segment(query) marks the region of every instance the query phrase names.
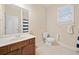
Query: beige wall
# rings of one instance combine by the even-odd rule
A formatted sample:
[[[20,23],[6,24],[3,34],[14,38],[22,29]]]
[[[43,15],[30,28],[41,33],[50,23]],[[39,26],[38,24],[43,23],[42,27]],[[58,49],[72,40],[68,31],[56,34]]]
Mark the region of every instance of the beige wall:
[[[29,23],[30,21],[29,26],[29,33],[30,33],[36,36],[36,44],[39,45],[42,40],[42,33],[48,31],[51,36],[52,37],[56,38],[57,34],[57,33],[61,33],[61,37],[60,37],[59,41],[62,42],[62,43],[72,47],[75,47],[77,38],[76,38],[78,33],[79,25],[78,27],[79,23],[79,19],[78,21],[79,13],[79,5],[75,5],[75,23],[74,30],[74,34],[70,35],[69,35],[67,31],[68,30],[67,27],[69,26],[64,26],[57,24],[57,8],[61,7],[62,6],[64,5],[51,5],[47,7],[47,9],[41,5],[26,5],[22,7],[25,8],[28,10],[29,14]],[[0,9],[1,11],[1,7]]]
[[[78,18],[79,17],[79,5],[75,5],[74,9],[75,8],[75,19],[74,20],[75,20],[75,25],[74,25],[74,34],[68,34],[68,27],[69,25],[66,25],[64,26],[64,25],[61,25],[57,23],[57,8],[61,7],[61,6],[64,6],[64,5],[50,5],[50,7],[48,8],[48,10],[47,10],[47,30],[49,32],[50,35],[56,39],[57,38],[57,35],[59,32],[61,35],[60,35],[60,39],[59,40],[62,44],[72,48],[75,48],[76,47],[77,35],[79,30],[79,19]],[[73,5],[72,6],[73,6]],[[71,25],[71,24],[70,25]]]
[[[21,17],[21,8],[12,4],[5,4],[5,9],[6,15],[15,16]]]
[[[29,16],[30,20],[29,18],[30,24],[29,28],[30,26],[29,31],[29,32],[33,34],[37,37],[36,39],[36,43],[38,46],[40,42],[41,45],[42,37],[42,33],[47,31],[47,25],[46,14],[46,10],[43,6],[39,5],[32,5],[31,8],[30,12],[29,10],[30,14],[30,18]]]
[[[58,5],[49,5],[47,8],[47,30],[51,37],[56,37],[57,31],[57,8],[56,10],[57,6]]]
[[[4,30],[5,26],[5,20],[4,13],[5,13],[4,10],[5,12],[4,5],[0,5],[0,35],[4,35],[5,33],[5,28]]]
[[[29,14],[28,10],[27,10],[23,8],[22,9],[22,13],[23,19],[29,19]]]

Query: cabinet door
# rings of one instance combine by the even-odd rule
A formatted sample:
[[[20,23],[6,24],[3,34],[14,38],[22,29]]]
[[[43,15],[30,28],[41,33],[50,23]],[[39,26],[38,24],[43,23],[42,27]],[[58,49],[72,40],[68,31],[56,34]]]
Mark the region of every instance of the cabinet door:
[[[35,49],[33,45],[29,45],[22,48],[22,55],[35,55]]]
[[[30,53],[29,46],[24,46],[26,47],[22,47],[22,55],[30,55]]]
[[[10,51],[8,50],[10,50],[8,46],[3,46],[5,47],[0,47],[0,55],[4,55]]]
[[[20,55],[20,50],[18,49],[13,51],[12,51],[6,54],[9,55]]]
[[[29,51],[30,55],[35,55],[35,48],[34,44],[30,45],[29,46]]]

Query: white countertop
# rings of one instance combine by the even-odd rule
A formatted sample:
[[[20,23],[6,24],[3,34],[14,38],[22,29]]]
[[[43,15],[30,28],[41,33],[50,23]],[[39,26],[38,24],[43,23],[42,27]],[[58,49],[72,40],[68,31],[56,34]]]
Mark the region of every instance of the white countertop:
[[[18,36],[17,34],[17,36],[5,37],[0,38],[0,47],[4,46],[18,42],[26,40],[37,37],[29,34],[21,34]]]

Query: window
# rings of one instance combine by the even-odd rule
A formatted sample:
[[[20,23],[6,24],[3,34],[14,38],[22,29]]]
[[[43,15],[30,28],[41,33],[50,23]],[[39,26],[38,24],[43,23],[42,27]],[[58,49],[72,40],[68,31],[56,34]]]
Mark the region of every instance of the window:
[[[28,32],[29,28],[28,30],[29,26],[29,22],[28,19],[23,19],[23,33],[24,33]]]

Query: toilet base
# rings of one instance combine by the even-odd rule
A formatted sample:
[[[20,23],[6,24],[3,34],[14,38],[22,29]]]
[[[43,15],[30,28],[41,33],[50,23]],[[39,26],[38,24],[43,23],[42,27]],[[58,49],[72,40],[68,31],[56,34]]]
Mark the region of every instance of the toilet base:
[[[52,46],[53,44],[53,42],[45,42],[46,45],[48,45]]]

